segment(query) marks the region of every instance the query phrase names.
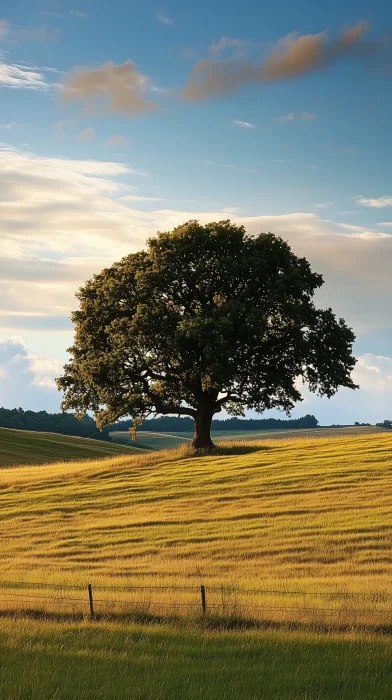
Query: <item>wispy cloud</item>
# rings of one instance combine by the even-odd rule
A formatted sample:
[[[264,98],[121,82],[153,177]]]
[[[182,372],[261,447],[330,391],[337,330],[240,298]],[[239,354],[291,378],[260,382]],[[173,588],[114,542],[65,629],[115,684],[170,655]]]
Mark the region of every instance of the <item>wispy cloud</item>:
[[[48,91],[50,86],[44,73],[35,71],[26,66],[26,67],[14,64],[8,64],[0,62],[0,86],[17,89],[24,89],[42,91]]]
[[[78,132],[76,136],[78,140],[83,141],[90,141],[94,139],[95,133],[93,128],[85,128],[85,129]]]
[[[376,198],[368,198],[361,196],[363,195],[359,195],[355,198],[357,203],[364,206],[374,208],[387,208],[392,207],[392,196],[383,196]]]
[[[15,122],[11,121],[13,122],[11,122],[4,124],[0,124],[0,129],[11,130],[15,128],[18,128],[23,126],[23,124]]]
[[[235,126],[247,129],[251,129],[255,128],[255,124],[249,122],[238,120],[233,120],[232,123]]]
[[[154,202],[161,201],[168,201],[163,198],[157,197],[153,197],[137,195],[127,195],[120,198],[122,202],[146,202],[150,201]]]
[[[387,221],[385,222],[381,222],[377,224],[377,226],[388,227],[392,227],[392,221]]]
[[[349,55],[355,56],[376,49],[376,43],[366,42],[364,38],[369,29],[368,22],[361,22],[343,31],[337,38],[329,40],[326,31],[318,34],[301,36],[291,34],[280,39],[266,58],[260,63],[219,58],[219,54],[198,62],[195,66],[183,95],[185,99],[196,101],[213,97],[233,94],[244,85],[252,83],[263,83],[291,79],[297,76],[320,70]]]
[[[227,36],[223,36],[217,41],[212,42],[209,47],[209,53],[211,57],[215,58],[219,58],[228,51],[230,52],[231,58],[238,58],[243,55],[243,50],[246,45],[245,41]]]
[[[174,20],[168,16],[158,12],[156,15],[156,19],[162,24],[169,26],[175,25],[174,24]]]
[[[72,17],[81,18],[87,18],[87,13],[83,11],[81,11],[77,9],[72,9],[69,11],[69,15]]]
[[[278,122],[290,122],[295,120],[295,115],[293,112],[287,113],[289,114],[279,116],[277,119]]]
[[[334,205],[334,202],[330,201],[325,202],[317,203],[316,206],[318,208],[327,208]]]
[[[138,71],[136,64],[129,60],[120,65],[109,61],[96,69],[80,68],[70,75],[63,86],[62,99],[66,102],[79,101],[84,107],[85,111],[94,112],[100,107],[103,100],[105,111],[133,114],[154,110],[155,104],[146,98],[145,93],[149,85],[148,79]]]

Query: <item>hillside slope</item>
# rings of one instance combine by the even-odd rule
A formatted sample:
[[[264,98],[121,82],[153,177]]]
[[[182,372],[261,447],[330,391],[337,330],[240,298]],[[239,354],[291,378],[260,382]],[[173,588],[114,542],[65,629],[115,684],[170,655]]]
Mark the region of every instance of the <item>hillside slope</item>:
[[[0,509],[3,527],[0,542],[2,577],[84,581],[89,577],[96,582],[143,581],[174,582],[259,585],[268,581],[283,582],[307,588],[317,586],[346,587],[350,590],[389,590],[392,577],[392,435],[382,434],[362,437],[273,441],[222,448],[223,454],[212,457],[190,457],[187,450],[160,452],[142,456],[122,456],[110,460],[29,467],[0,470]]]
[[[136,447],[114,444],[104,441],[50,433],[16,430],[0,428],[0,467],[25,464],[42,464],[57,461],[91,459],[107,457],[123,454],[131,454],[143,452]]]
[[[259,440],[303,438],[308,437],[314,438],[339,437],[351,436],[358,437],[364,435],[378,434],[386,430],[375,426],[351,426],[349,427],[330,427],[303,429],[244,430],[212,430],[211,433],[213,441],[234,441],[241,440],[250,441]],[[185,445],[193,439],[193,432],[175,432],[169,433],[137,430],[137,440],[133,441],[129,431],[114,431],[110,433],[113,441],[119,444],[126,444],[156,450],[166,449]]]

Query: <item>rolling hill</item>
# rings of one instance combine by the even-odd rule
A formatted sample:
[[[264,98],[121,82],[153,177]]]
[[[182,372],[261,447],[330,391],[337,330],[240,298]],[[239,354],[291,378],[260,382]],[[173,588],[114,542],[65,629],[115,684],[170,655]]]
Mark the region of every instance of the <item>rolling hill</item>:
[[[87,579],[96,586],[143,586],[176,584],[193,587],[191,591],[175,592],[175,605],[199,605],[198,588],[202,582],[208,587],[209,605],[232,606],[256,605],[255,599],[240,600],[236,592],[239,587],[271,591],[267,604],[277,608],[283,592],[286,596],[285,603],[301,611],[296,594],[340,591],[365,595],[360,604],[374,622],[371,609],[376,600],[386,607],[390,599],[379,596],[390,589],[392,570],[391,546],[392,542],[392,437],[391,433],[353,437],[282,440],[222,444],[219,455],[196,457],[186,448],[141,455],[124,455],[102,460],[14,468],[0,470],[0,508],[4,529],[0,543],[3,578],[11,580],[50,581],[85,585]],[[172,593],[150,593],[143,589],[135,599],[148,606],[173,604]],[[346,596],[338,613],[350,617],[359,603]],[[106,596],[134,600],[135,595],[110,592]],[[324,607],[327,611],[336,604],[331,598]]]
[[[4,428],[0,428],[0,468],[24,464],[40,464],[58,461],[65,461],[102,458],[125,454],[141,453],[143,450],[134,446],[119,445],[103,441],[50,433],[16,430]]]
[[[330,427],[304,429],[247,430],[237,431],[228,430],[212,431],[212,437],[214,441],[230,441],[284,439],[289,439],[310,437],[315,438],[354,436],[377,434],[385,430],[374,426],[351,426],[346,428]],[[132,440],[129,431],[114,431],[110,433],[113,441],[119,444],[131,445],[154,450],[165,449],[185,445],[191,441],[193,436],[192,432],[182,432],[166,433],[138,430],[136,442]]]

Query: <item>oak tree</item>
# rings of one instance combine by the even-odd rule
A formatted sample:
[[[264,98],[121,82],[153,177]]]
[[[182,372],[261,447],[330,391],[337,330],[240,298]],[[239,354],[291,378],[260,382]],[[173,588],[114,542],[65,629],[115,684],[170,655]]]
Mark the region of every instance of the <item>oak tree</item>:
[[[79,308],[72,316],[76,332],[70,360],[57,384],[64,393],[63,409],[75,409],[80,416],[92,410],[101,428],[128,414],[137,422],[152,414],[191,416],[194,421],[194,448],[213,449],[210,433],[212,417],[224,408],[229,415],[243,415],[245,408],[260,412],[276,407],[289,412],[301,398],[300,383],[304,380],[312,392],[329,398],[341,387],[357,388],[350,377],[356,361],[351,353],[355,335],[342,319],[337,319],[331,309],[317,309],[313,300],[315,292],[323,283],[322,276],[312,271],[307,260],[296,256],[285,241],[271,233],[249,236],[243,227],[224,221],[203,225],[193,219],[169,232],[159,233],[148,241],[146,249],[129,255],[93,277],[78,291]]]

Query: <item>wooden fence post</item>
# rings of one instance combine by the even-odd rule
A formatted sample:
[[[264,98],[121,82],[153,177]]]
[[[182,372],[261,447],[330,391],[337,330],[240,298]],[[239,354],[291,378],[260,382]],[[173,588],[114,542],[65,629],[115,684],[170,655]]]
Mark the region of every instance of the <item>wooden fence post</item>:
[[[94,617],[94,607],[93,600],[92,585],[90,584],[88,584],[88,593],[89,597],[90,613],[91,617]]]
[[[201,585],[201,594],[202,610],[204,617],[206,614],[206,590],[204,585]]]

